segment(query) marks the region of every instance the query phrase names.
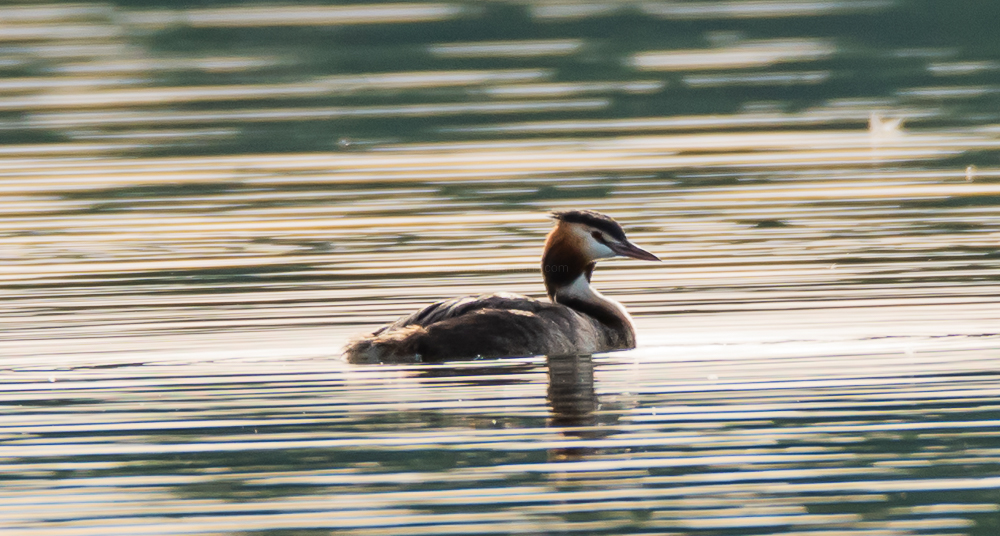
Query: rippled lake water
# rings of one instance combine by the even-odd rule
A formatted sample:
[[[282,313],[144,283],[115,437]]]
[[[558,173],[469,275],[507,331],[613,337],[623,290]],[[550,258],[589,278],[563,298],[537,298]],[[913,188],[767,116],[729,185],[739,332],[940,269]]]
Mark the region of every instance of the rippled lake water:
[[[1000,532],[1000,88],[1000,48],[993,36],[998,6],[991,2],[942,3],[918,0],[585,2],[529,1],[303,5],[223,2],[5,4],[0,10],[0,397],[0,526],[4,535],[208,534],[696,534],[710,536],[994,536]],[[616,216],[636,243],[664,258],[662,265],[622,260],[601,263],[594,286],[624,303],[635,317],[640,346],[632,351],[568,358],[532,358],[416,366],[353,366],[339,359],[344,342],[437,299],[500,290],[544,296],[537,264],[552,209],[589,208]]]

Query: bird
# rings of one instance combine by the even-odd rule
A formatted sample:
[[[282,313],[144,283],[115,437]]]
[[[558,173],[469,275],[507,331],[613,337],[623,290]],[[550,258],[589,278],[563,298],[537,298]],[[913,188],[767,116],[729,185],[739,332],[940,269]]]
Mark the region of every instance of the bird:
[[[441,362],[445,361],[542,356],[581,355],[635,348],[636,335],[630,315],[620,303],[601,294],[590,285],[597,261],[619,256],[648,261],[661,261],[658,257],[629,241],[621,225],[609,216],[590,210],[553,211],[550,215],[555,224],[546,239],[541,261],[541,272],[549,302],[506,292],[454,298],[437,302],[351,342],[344,348],[343,355],[347,362],[356,364]]]

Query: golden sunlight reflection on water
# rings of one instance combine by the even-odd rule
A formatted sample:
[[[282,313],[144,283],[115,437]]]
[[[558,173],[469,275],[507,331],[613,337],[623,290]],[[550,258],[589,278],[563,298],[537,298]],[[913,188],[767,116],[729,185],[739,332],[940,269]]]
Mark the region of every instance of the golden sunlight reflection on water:
[[[998,477],[963,468],[996,459],[996,331],[996,269],[988,259],[999,234],[988,206],[940,202],[996,196],[995,170],[983,167],[969,183],[964,169],[931,171],[917,164],[995,147],[992,136],[914,130],[879,146],[860,128],[828,132],[660,136],[550,141],[526,150],[457,144],[350,154],[2,161],[9,209],[3,221],[5,308],[3,401],[12,409],[3,422],[0,458],[19,479],[0,492],[0,516],[19,533],[104,534],[120,531],[208,533],[306,528],[380,535],[431,526],[456,531],[695,531],[724,534],[783,528],[878,534],[905,526],[917,531],[962,530],[996,514],[996,505],[973,494],[1000,487]],[[539,295],[538,254],[548,224],[544,209],[595,205],[623,220],[633,239],[666,259],[661,267],[609,262],[594,275],[597,287],[626,303],[637,319],[639,350],[572,361],[534,359],[440,367],[355,368],[337,361],[337,348],[352,336],[438,298],[503,289]],[[572,198],[488,207],[462,200],[552,188],[575,193]],[[395,463],[393,459],[423,459],[429,451],[452,462],[432,467]],[[718,176],[748,178],[700,187],[690,182]],[[672,182],[643,175],[663,169],[679,170]],[[176,189],[182,184],[220,185],[204,191]],[[349,462],[363,450],[370,462]],[[899,501],[905,494],[931,503]]]

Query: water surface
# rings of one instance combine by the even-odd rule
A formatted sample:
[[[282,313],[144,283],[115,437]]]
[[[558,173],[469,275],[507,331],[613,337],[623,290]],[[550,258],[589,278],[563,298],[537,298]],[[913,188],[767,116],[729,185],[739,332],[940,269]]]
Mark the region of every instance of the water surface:
[[[0,526],[5,534],[663,534],[832,536],[993,535],[1000,531],[1000,341],[998,65],[988,1],[946,7],[929,1],[569,2],[346,4],[59,3],[0,7],[0,317],[0,466]],[[370,367],[343,364],[338,350],[347,340],[437,299],[500,290],[543,296],[538,260],[552,209],[597,209],[621,220],[634,241],[664,259],[662,265],[622,260],[601,263],[594,285],[627,306],[637,321],[639,349],[593,356]]]

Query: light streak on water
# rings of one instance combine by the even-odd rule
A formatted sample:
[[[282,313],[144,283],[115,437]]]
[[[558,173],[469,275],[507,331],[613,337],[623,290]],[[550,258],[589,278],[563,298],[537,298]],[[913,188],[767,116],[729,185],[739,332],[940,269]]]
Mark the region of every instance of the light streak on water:
[[[811,61],[827,58],[835,54],[836,48],[833,44],[819,40],[776,40],[770,41],[742,43],[728,48],[693,50],[652,51],[636,54],[631,60],[631,65],[642,71],[690,71],[732,69],[769,66],[781,63]]]

